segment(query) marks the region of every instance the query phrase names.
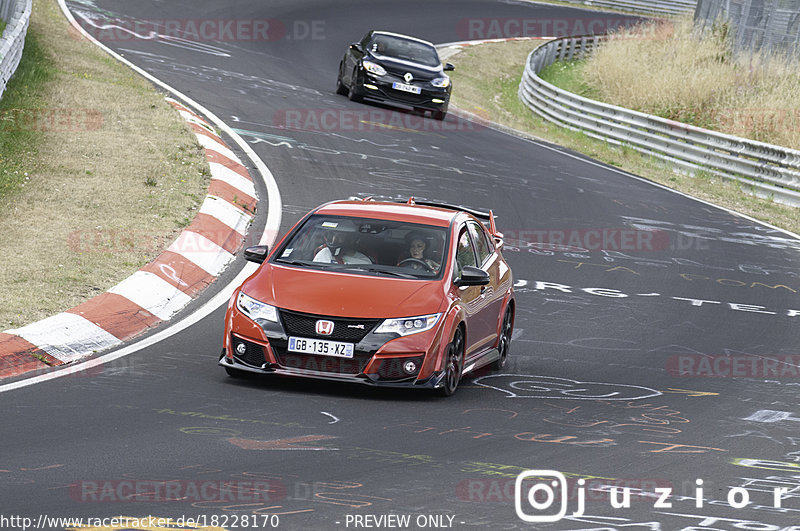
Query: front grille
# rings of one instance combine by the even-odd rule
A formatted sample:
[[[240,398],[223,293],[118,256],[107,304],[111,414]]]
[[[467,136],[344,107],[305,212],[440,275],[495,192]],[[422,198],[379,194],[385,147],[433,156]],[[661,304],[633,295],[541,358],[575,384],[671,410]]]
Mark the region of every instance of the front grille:
[[[259,367],[263,366],[266,360],[265,359],[264,350],[262,346],[242,339],[235,336],[231,336],[232,351],[235,358],[249,365]],[[239,354],[236,347],[240,344],[245,344],[246,349],[244,354]]]
[[[281,310],[280,314],[287,335],[294,336],[318,338],[358,343],[382,321],[378,319],[346,319],[334,317],[319,316]],[[334,322],[334,329],[332,335],[322,336],[316,333],[316,324],[317,320],[328,320]]]
[[[390,74],[397,77],[400,81],[405,82],[404,75],[409,72],[409,68],[402,66],[384,65],[385,70]],[[412,73],[413,76],[412,83],[428,82],[432,80],[435,76],[429,74],[427,75],[423,74],[418,76]]]

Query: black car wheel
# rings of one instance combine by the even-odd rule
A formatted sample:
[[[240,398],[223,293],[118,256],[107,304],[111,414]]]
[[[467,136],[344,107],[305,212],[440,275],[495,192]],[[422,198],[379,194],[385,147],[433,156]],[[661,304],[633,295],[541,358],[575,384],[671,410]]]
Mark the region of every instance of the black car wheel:
[[[361,96],[358,91],[357,87],[358,83],[358,74],[357,70],[354,70],[352,75],[351,82],[348,93],[348,98],[352,101],[357,102],[361,101]]]
[[[439,394],[443,396],[451,396],[455,393],[461,378],[463,367],[464,344],[462,328],[458,328],[455,333],[453,339],[447,348],[447,357],[445,367],[445,373],[442,387],[438,389]]]
[[[340,63],[337,76],[336,89],[336,94],[343,95],[348,95],[348,89],[343,85],[341,77],[342,71],[342,64]]]
[[[500,354],[500,358],[491,364],[491,368],[494,370],[500,370],[504,368],[507,362],[513,330],[513,313],[510,304],[506,309],[502,324],[498,346],[498,350]]]
[[[437,120],[442,121],[444,120],[447,114],[447,106],[446,106],[441,109],[441,110],[432,112],[433,118]]]

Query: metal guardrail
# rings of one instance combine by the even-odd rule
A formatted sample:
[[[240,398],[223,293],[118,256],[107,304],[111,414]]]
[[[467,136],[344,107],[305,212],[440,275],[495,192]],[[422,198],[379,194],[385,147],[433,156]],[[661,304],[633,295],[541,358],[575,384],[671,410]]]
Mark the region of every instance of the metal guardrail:
[[[21,58],[32,8],[32,0],[0,0],[0,18],[7,22],[0,41],[0,98],[5,90],[8,81],[16,70]]]
[[[678,15],[695,12],[697,0],[589,0],[564,0],[570,3],[626,11],[656,15]]]
[[[772,198],[777,202],[800,206],[800,151],[725,134],[588,99],[559,88],[541,79],[538,74],[544,68],[557,61],[584,57],[597,47],[607,36],[586,36],[555,39],[533,50],[528,56],[518,93],[522,102],[542,118],[564,127],[583,132],[589,136],[614,144],[628,146],[639,151],[671,162],[691,171],[702,170],[742,183],[745,189],[751,188],[755,195]]]

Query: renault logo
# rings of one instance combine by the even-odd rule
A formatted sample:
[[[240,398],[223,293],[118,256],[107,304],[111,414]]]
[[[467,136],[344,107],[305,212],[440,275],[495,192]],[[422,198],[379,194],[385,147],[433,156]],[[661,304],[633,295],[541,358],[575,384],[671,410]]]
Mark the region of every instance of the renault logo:
[[[327,320],[317,320],[315,330],[318,335],[332,335],[334,328],[334,322]]]
[[[412,74],[411,73],[407,73],[404,75],[404,79],[406,83],[409,83],[414,79]]]

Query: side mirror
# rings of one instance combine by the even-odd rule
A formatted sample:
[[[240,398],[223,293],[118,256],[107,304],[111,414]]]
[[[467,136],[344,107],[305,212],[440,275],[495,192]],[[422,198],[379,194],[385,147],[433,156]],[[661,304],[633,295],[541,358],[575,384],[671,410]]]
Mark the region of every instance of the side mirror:
[[[244,256],[246,260],[256,263],[260,264],[264,262],[267,257],[269,251],[269,247],[265,245],[255,246],[249,247],[244,250]]]
[[[455,70],[455,66],[452,64],[448,62],[449,63],[445,63],[443,70],[446,71],[451,71]]]
[[[350,48],[351,49],[356,51],[360,53],[363,53],[363,50],[360,44],[361,43],[355,42],[353,43],[351,43]]]
[[[464,266],[461,272],[461,276],[457,278],[454,282],[458,287],[473,286],[482,286],[490,283],[490,277],[488,273],[476,267],[470,266]]]

